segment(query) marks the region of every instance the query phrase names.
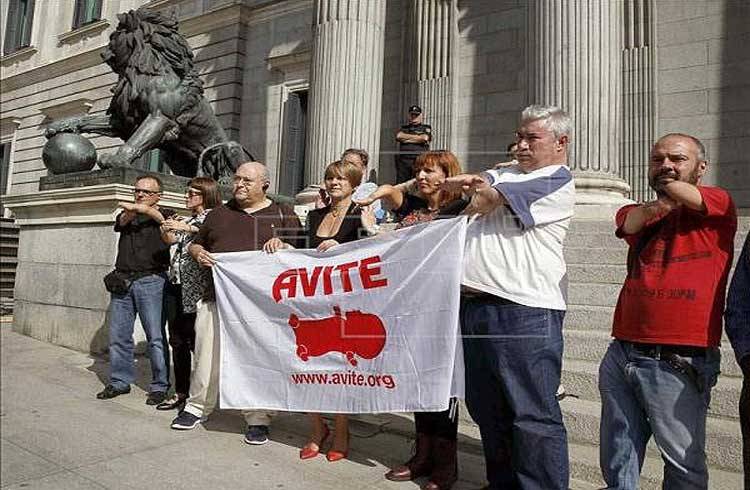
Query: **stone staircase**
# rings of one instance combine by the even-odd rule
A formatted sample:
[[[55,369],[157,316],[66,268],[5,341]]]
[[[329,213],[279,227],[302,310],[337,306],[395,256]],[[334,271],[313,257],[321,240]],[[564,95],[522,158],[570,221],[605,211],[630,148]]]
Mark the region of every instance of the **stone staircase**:
[[[567,392],[579,398],[567,397],[561,403],[566,422],[570,445],[571,471],[573,478],[602,485],[598,462],[600,404],[597,385],[598,367],[610,341],[611,323],[615,305],[624,276],[627,251],[625,244],[614,236],[613,222],[577,220],[572,223],[566,242],[566,256],[569,272],[569,308],[565,323],[565,349],[563,369],[563,383]],[[722,343],[722,373],[712,392],[712,399],[707,428],[707,456],[710,469],[710,487],[720,489],[741,489],[741,439],[737,410],[742,378],[728,342],[725,337]],[[642,488],[661,488],[662,460],[652,441],[643,471]],[[745,236],[750,228],[750,218],[741,218],[735,245],[735,262],[740,251]]]
[[[15,280],[15,272],[17,264],[18,240],[18,227],[12,219],[0,218],[0,315],[8,315],[12,313],[13,307],[14,288]]]

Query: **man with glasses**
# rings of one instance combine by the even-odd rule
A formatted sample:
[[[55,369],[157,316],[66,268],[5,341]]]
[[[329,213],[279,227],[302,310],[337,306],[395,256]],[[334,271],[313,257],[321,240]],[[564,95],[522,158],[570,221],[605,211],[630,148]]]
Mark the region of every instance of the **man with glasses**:
[[[233,181],[233,198],[224,205],[217,207],[209,214],[189,248],[190,253],[199,265],[210,269],[216,262],[213,253],[263,250],[273,252],[299,243],[295,235],[302,235],[300,220],[289,206],[277,204],[267,198],[266,193],[270,184],[266,166],[259,162],[245,162],[236,169]],[[196,334],[193,369],[190,382],[190,395],[183,411],[172,421],[171,428],[178,430],[192,430],[213,411],[217,403],[219,384],[219,358],[218,313],[212,283],[198,306],[195,327]],[[247,427],[245,442],[252,445],[261,445],[267,442],[272,413],[258,410],[242,411]]]
[[[161,240],[160,226],[164,220],[174,215],[173,211],[158,208],[162,186],[159,177],[148,175],[137,177],[134,186],[135,203],[121,202],[118,206],[124,210],[116,217],[114,230],[120,233],[114,274],[119,278],[119,287],[113,288],[107,285],[111,293],[109,335],[110,383],[97,395],[97,399],[110,399],[130,392],[130,386],[135,379],[133,332],[136,314],[138,315],[147,338],[152,375],[146,404],[155,406],[165,400],[169,386],[169,355],[163,310],[163,296],[166,283],[166,274],[169,264],[169,246]]]

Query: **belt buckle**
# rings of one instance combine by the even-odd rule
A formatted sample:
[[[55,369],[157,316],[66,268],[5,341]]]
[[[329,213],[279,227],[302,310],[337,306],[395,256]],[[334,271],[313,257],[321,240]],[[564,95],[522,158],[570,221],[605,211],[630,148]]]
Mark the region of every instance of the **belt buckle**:
[[[657,344],[648,347],[647,355],[652,358],[658,360],[660,360],[662,353],[662,346]]]

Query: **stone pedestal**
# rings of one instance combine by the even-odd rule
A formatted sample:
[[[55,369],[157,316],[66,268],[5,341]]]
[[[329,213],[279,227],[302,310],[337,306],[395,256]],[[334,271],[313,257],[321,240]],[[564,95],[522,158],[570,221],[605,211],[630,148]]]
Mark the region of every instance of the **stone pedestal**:
[[[107,349],[109,296],[101,279],[113,269],[116,256],[118,235],[113,231],[114,219],[118,212],[117,203],[121,201],[133,201],[132,184],[136,176],[144,173],[135,169],[112,169],[104,171],[45,177],[40,182],[40,191],[30,194],[4,196],[4,205],[14,212],[19,230],[18,264],[16,274],[13,330],[38,339],[84,352],[101,353]],[[159,205],[177,210],[184,209],[184,179],[163,175],[166,190]],[[136,325],[136,344],[144,339],[141,327]]]
[[[350,147],[365,149],[370,155],[370,170],[378,170],[381,116],[385,11],[386,1],[334,0],[314,0],[312,71],[311,75],[309,133],[306,148],[306,178],[313,183],[321,182],[325,166],[339,158],[344,150]]]
[[[623,15],[621,3],[608,0],[536,0],[529,3],[528,37],[529,41],[529,104],[551,104],[561,107],[571,115],[574,125],[569,164],[576,178],[577,204],[597,206],[619,206],[629,201],[625,197],[631,188],[619,175],[620,158],[622,61],[621,52]]]

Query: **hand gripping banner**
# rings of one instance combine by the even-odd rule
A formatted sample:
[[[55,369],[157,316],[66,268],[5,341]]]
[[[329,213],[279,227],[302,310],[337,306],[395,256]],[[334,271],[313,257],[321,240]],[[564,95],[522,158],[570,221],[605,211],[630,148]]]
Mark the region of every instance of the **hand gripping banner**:
[[[246,252],[216,254],[218,262],[213,269],[220,323],[221,364],[220,371],[220,407],[225,408],[340,413],[363,413],[447,410],[450,396],[463,397],[463,361],[458,320],[462,255],[466,228],[464,217],[433,222],[338,246],[323,253],[312,250],[285,250],[273,254]]]

